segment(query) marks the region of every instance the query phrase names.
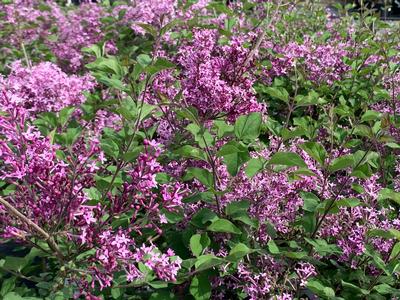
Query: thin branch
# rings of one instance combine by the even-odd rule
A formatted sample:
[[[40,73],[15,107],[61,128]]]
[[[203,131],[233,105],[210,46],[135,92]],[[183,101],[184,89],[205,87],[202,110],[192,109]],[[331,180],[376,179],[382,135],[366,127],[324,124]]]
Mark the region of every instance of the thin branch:
[[[243,67],[246,67],[250,61],[251,61],[258,50],[261,44],[265,37],[266,33],[265,29],[264,31],[263,29],[259,34],[257,38],[256,42],[254,46],[247,57],[243,64]]]
[[[27,52],[25,46],[23,42],[21,42],[21,46],[24,56],[26,63],[28,68],[32,68],[32,65]]]
[[[4,205],[8,210],[11,214],[35,230],[47,243],[50,248],[51,249],[55,252],[58,258],[62,261],[64,260],[64,257],[61,251],[55,241],[53,237],[49,235],[46,231],[19,211],[11,204],[7,201],[4,198],[0,197],[0,204]]]

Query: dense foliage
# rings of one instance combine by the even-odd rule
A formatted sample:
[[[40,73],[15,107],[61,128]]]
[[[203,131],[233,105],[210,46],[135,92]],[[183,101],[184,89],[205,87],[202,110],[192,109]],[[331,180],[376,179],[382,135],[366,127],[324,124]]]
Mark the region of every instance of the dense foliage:
[[[337,7],[338,18],[319,3],[283,1],[136,0],[68,5],[54,1],[30,0],[3,0],[0,4],[0,260],[0,298],[7,300],[22,299],[294,299],[398,299],[400,295],[400,32],[398,23],[384,23],[367,10],[350,16],[348,7]]]

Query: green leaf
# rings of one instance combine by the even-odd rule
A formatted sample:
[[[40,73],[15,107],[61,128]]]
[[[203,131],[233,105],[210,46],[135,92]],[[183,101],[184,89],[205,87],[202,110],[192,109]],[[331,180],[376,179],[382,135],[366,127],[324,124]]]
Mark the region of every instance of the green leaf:
[[[168,223],[173,224],[177,223],[182,221],[184,217],[183,213],[178,209],[174,211],[170,211],[163,209],[161,211],[165,216],[168,222]]]
[[[387,145],[385,146],[387,146],[393,149],[400,149],[400,145],[398,143],[390,142],[385,144]]]
[[[91,200],[100,200],[102,196],[102,194],[94,187],[90,187],[89,189],[85,189],[83,190],[88,198]]]
[[[325,102],[327,101],[322,98],[320,98],[318,93],[313,90],[311,90],[308,95],[297,95],[295,98],[297,108],[298,107],[314,105],[321,104],[327,103]]]
[[[82,131],[80,128],[68,128],[66,133],[62,134],[62,135],[65,145],[70,146],[74,144],[75,142],[79,137]]]
[[[191,123],[185,128],[192,133],[195,138],[196,141],[201,148],[206,148],[213,144],[213,138],[209,131],[203,127],[201,127],[195,123]]]
[[[131,162],[135,161],[139,154],[143,152],[144,148],[144,146],[140,145],[142,146],[138,146],[125,153],[124,153],[122,157],[125,162]]]
[[[267,244],[269,252],[272,254],[279,254],[280,252],[279,248],[273,240],[271,239]]]
[[[151,64],[152,59],[151,58],[149,55],[145,54],[141,54],[137,56],[136,60],[139,64],[140,65],[144,68]]]
[[[70,117],[76,109],[76,107],[65,107],[59,112],[58,119],[59,124],[63,127],[66,124]]]
[[[139,109],[140,116],[139,119],[141,121],[145,120],[146,118],[150,116],[150,115],[156,108],[156,106],[148,104],[144,102],[142,105],[141,109]]]
[[[264,159],[258,158],[253,158],[249,160],[245,169],[245,173],[250,179],[263,169],[265,161]]]
[[[240,259],[248,254],[252,253],[253,251],[244,244],[242,243],[238,243],[233,247],[226,258],[226,259],[230,261],[235,262],[239,261]]]
[[[197,271],[201,271],[209,269],[219,265],[223,263],[225,261],[224,260],[211,254],[207,254],[198,257],[195,263],[195,267]]]
[[[248,212],[239,212],[233,215],[232,216],[232,220],[237,221],[239,221],[254,228],[259,228],[259,223],[257,219],[251,218],[249,216],[247,213]]]
[[[223,3],[217,2],[209,2],[211,3],[207,5],[207,9],[212,9],[216,11],[214,12],[221,14],[225,14],[229,16],[234,16],[234,14],[232,10],[227,6]]]
[[[400,254],[400,242],[397,242],[394,246],[390,255],[390,260],[392,260],[394,258],[399,256]]]
[[[114,88],[121,91],[125,91],[126,88],[125,87],[124,83],[120,80],[116,78],[111,78],[104,76],[100,76],[102,77],[97,77],[97,80],[105,85],[109,87]]]
[[[314,159],[322,166],[323,166],[327,155],[325,148],[320,144],[315,142],[307,142],[300,145],[300,148],[307,152],[310,156]]]
[[[225,121],[221,120],[215,120],[214,123],[214,125],[217,129],[217,136],[220,138],[227,136],[234,132],[234,126],[227,124]]]
[[[262,120],[261,114],[259,113],[251,113],[249,114],[244,116],[240,116],[235,122],[234,131],[237,138],[246,142],[252,142],[259,136]]]
[[[370,121],[375,121],[380,120],[382,114],[376,111],[371,110],[367,110],[363,115],[361,118],[362,123],[363,122]]]
[[[263,91],[272,97],[280,100],[286,103],[290,102],[289,101],[289,95],[285,88],[281,87],[266,87],[262,89]]]
[[[189,108],[184,108],[181,110],[177,111],[177,114],[182,117],[188,120],[189,120],[195,124],[199,121],[198,120],[199,117],[197,109],[194,107],[187,107]]]
[[[321,239],[313,239],[305,238],[305,239],[309,244],[313,246],[313,248],[316,252],[322,256],[337,254],[341,254],[342,252],[340,248],[334,244],[328,244],[325,240]]]
[[[118,77],[113,79],[121,79],[124,74],[123,68],[118,60],[118,58],[114,56],[108,56],[107,58],[103,57],[97,59],[94,63],[86,65],[86,66],[90,68],[94,64],[95,68],[102,71],[109,73],[111,73],[117,76]]]
[[[386,230],[375,228],[377,229],[372,229],[368,231],[368,236],[371,237],[382,237],[386,239],[396,239],[400,240],[400,231],[399,231],[395,229],[390,229]]]
[[[316,224],[316,216],[315,212],[309,212],[305,211],[300,221],[300,223],[303,227],[305,230],[305,231],[310,233],[314,231]]]
[[[298,260],[305,260],[303,259],[307,258],[307,252],[304,251],[298,252],[287,251],[283,253],[286,257]]]
[[[381,237],[387,239],[391,239],[393,238],[392,234],[388,231],[381,229],[372,229],[370,230],[369,230],[367,235],[370,237]]]
[[[208,222],[213,222],[217,220],[218,220],[218,216],[214,212],[207,208],[202,208],[193,216],[190,223],[200,228],[204,227],[204,225]]]
[[[41,117],[33,122],[37,125],[44,125],[50,127],[50,128],[48,129],[57,127],[58,123],[58,119],[55,113],[51,112],[45,112],[39,115]],[[1,112],[0,110],[0,114],[1,116]]]
[[[202,202],[208,203],[215,204],[215,198],[214,193],[209,191],[204,191],[206,192],[197,192],[190,196],[183,199],[183,202],[186,203],[195,203],[199,201],[204,201]]]
[[[239,212],[247,212],[247,211],[250,206],[250,202],[247,200],[244,200],[240,201],[235,201],[231,202],[226,206],[225,211],[227,215],[233,215],[238,213]]]
[[[91,256],[95,255],[96,251],[95,249],[89,249],[91,250],[87,250],[81,253],[76,257],[76,261],[77,261],[81,260],[86,259]]]
[[[354,293],[354,295],[368,295],[369,293],[369,291],[361,288],[351,283],[346,282],[342,280],[341,281],[343,288],[348,290],[352,292],[350,293]]]
[[[23,300],[25,299],[16,293],[14,292],[10,292],[8,293],[4,296],[3,300]]]
[[[201,255],[204,250],[205,249],[209,246],[211,242],[207,234],[205,233],[201,234],[196,234],[191,237],[190,242],[190,248],[193,254],[197,257]]]
[[[12,278],[4,279],[4,280],[1,287],[0,294],[1,296],[5,296],[8,293],[14,290],[15,286],[16,277],[10,277]]]
[[[194,167],[190,167],[192,168],[188,168],[187,175],[186,173],[185,179],[188,180],[194,178],[198,179],[201,183],[207,187],[212,188],[213,188],[214,181],[213,176],[208,170]]]
[[[279,137],[283,129],[283,127],[279,122],[275,120],[271,117],[268,117],[268,118],[265,123],[266,128],[274,135]]]
[[[293,130],[289,130],[285,128],[282,129],[281,135],[284,141],[291,139],[295,137],[299,137],[304,135],[306,136],[308,135],[307,131],[303,128],[298,127]]]
[[[351,154],[347,155],[341,156],[333,160],[328,168],[329,171],[333,173],[339,170],[345,169],[354,165],[354,156]]]
[[[380,190],[378,197],[378,200],[384,200],[388,199],[391,200],[400,205],[400,193],[399,193],[387,188],[383,188],[385,189]]]
[[[106,154],[109,156],[115,158],[113,159],[117,159],[119,154],[119,145],[110,138],[106,138],[108,139],[102,139],[101,142],[101,148],[104,152]]]
[[[194,276],[191,283],[189,290],[190,290],[190,294],[196,299],[194,300],[208,300],[211,296],[211,284],[209,279],[208,278],[207,274],[199,274],[195,276]]]
[[[154,37],[156,37],[158,34],[158,30],[156,28],[149,24],[145,23],[135,22],[135,26],[136,25],[142,28],[148,33]]]
[[[57,128],[55,128],[47,135],[51,144],[54,144],[54,139],[57,132]]]
[[[400,290],[398,289],[396,289],[385,283],[384,284],[380,284],[373,287],[375,288],[372,288],[380,294],[383,295],[388,295],[393,297],[394,296],[399,296],[400,294]]]
[[[194,266],[197,259],[195,258],[191,258],[183,260],[181,266],[182,264],[182,267],[186,269],[190,269]]]
[[[300,192],[300,195],[304,202],[303,207],[304,210],[310,212],[315,212],[316,209],[320,203],[321,202],[319,198],[314,194],[310,192],[302,192],[304,191]]]
[[[121,290],[120,288],[111,288],[111,294],[113,298],[113,299],[117,299],[122,295]]]
[[[146,71],[151,75],[153,75],[163,70],[168,69],[175,68],[176,66],[175,64],[171,62],[164,58],[158,58],[155,62],[154,64],[147,66]]]
[[[361,125],[356,125],[354,130],[354,134],[360,136],[371,138],[373,138],[373,134],[374,135],[371,128],[365,125]]]
[[[53,283],[46,281],[42,281],[38,283],[37,282],[36,287],[46,290],[48,290],[49,291],[53,289],[54,286]]]
[[[94,44],[89,47],[86,47],[82,48],[82,52],[86,53],[93,54],[97,57],[95,58],[100,58],[102,56],[102,52],[100,47],[98,45]]]
[[[134,102],[132,98],[128,97],[124,99],[123,99],[120,106],[117,110],[124,118],[130,121],[136,120],[135,119],[137,115],[137,110],[136,103]]]
[[[248,151],[247,148],[238,143],[234,141],[228,143],[221,147],[221,148],[218,152],[218,156],[222,156],[227,167],[227,169],[230,175],[234,176],[237,174],[239,167],[250,159],[250,156]]]
[[[193,158],[200,159],[204,161],[207,161],[207,156],[204,150],[194,147],[190,145],[185,145],[173,152],[184,157],[189,158]]]
[[[335,201],[335,205],[338,207],[355,207],[360,205],[361,203],[358,199],[354,198],[346,198]]]
[[[225,30],[229,32],[231,32],[233,28],[237,22],[237,19],[233,18],[227,18],[229,19],[225,19]]]
[[[276,152],[271,158],[268,163],[268,165],[283,165],[291,167],[295,166],[302,167],[307,167],[306,163],[304,161],[297,153],[289,152]]]
[[[7,256],[5,258],[4,268],[13,271],[20,272],[29,262],[28,260],[23,257],[19,257]]]
[[[169,30],[178,25],[181,24],[182,20],[178,19],[180,18],[176,18],[174,19],[170,22],[165,25],[165,26],[160,29],[160,36],[162,36],[169,31]]]
[[[153,281],[148,283],[152,288],[157,289],[163,289],[168,287],[168,283],[164,281],[160,281],[161,280],[157,281]]]
[[[335,297],[335,292],[332,288],[324,286],[321,282],[315,279],[310,279],[308,280],[307,281],[307,288],[311,290],[314,293],[319,296],[328,298]]]
[[[157,291],[153,293],[152,293],[149,299],[150,300],[177,300],[176,296],[171,292],[169,291],[163,290],[159,290],[161,291]]]
[[[365,254],[373,259],[373,262],[375,266],[384,271],[386,275],[390,276],[391,274],[391,273],[386,265],[385,261],[381,258],[380,253],[379,253],[372,248],[371,246],[367,245],[365,252]]]
[[[233,224],[233,223],[228,220],[224,219],[217,219],[219,220],[215,220],[212,224],[207,227],[208,230],[216,232],[222,232],[236,234],[240,234],[242,233],[240,229]]]
[[[162,172],[158,173],[157,173],[155,178],[157,183],[162,184],[166,184],[170,182],[171,180],[171,176],[166,173]]]
[[[86,64],[86,68],[87,68],[92,71],[92,74],[98,79],[102,78],[107,79],[111,75],[119,74],[119,72],[115,68],[120,67],[115,57],[111,57],[107,58],[103,57],[98,57],[96,60],[90,63]]]
[[[291,175],[295,175],[295,176],[299,175],[312,176],[316,176],[314,177],[318,176],[313,172],[307,168],[299,168],[295,170],[294,170],[289,173]]]
[[[123,184],[123,181],[121,177],[119,176],[122,174],[118,174],[120,175],[118,176],[113,179],[113,176],[108,176],[104,177],[96,175],[95,176],[96,183],[100,185],[98,188],[102,189],[106,187],[110,184],[112,183],[113,186],[119,186]]]

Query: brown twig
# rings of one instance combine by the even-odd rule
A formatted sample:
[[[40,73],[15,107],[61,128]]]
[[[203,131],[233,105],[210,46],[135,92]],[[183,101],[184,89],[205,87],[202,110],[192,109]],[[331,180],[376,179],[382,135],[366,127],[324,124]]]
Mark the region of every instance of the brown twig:
[[[58,258],[62,261],[64,260],[64,256],[55,241],[53,237],[49,235],[46,231],[19,211],[11,204],[6,200],[4,198],[0,197],[0,204],[4,205],[12,215],[16,217],[23,222],[36,231],[47,243],[51,250],[53,250],[56,254]]]

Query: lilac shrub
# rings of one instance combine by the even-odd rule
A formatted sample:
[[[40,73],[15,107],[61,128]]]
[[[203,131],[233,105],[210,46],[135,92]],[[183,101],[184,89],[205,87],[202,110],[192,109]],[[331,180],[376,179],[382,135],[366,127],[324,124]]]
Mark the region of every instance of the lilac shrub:
[[[35,1],[2,1],[0,18],[1,63],[0,90],[0,294],[5,299],[151,299],[397,299],[400,295],[399,277],[400,237],[399,150],[398,25],[381,21],[365,10],[353,15],[344,7],[337,9],[338,19],[314,2],[298,4],[278,1],[151,1],[85,2],[74,5],[39,0]]]

